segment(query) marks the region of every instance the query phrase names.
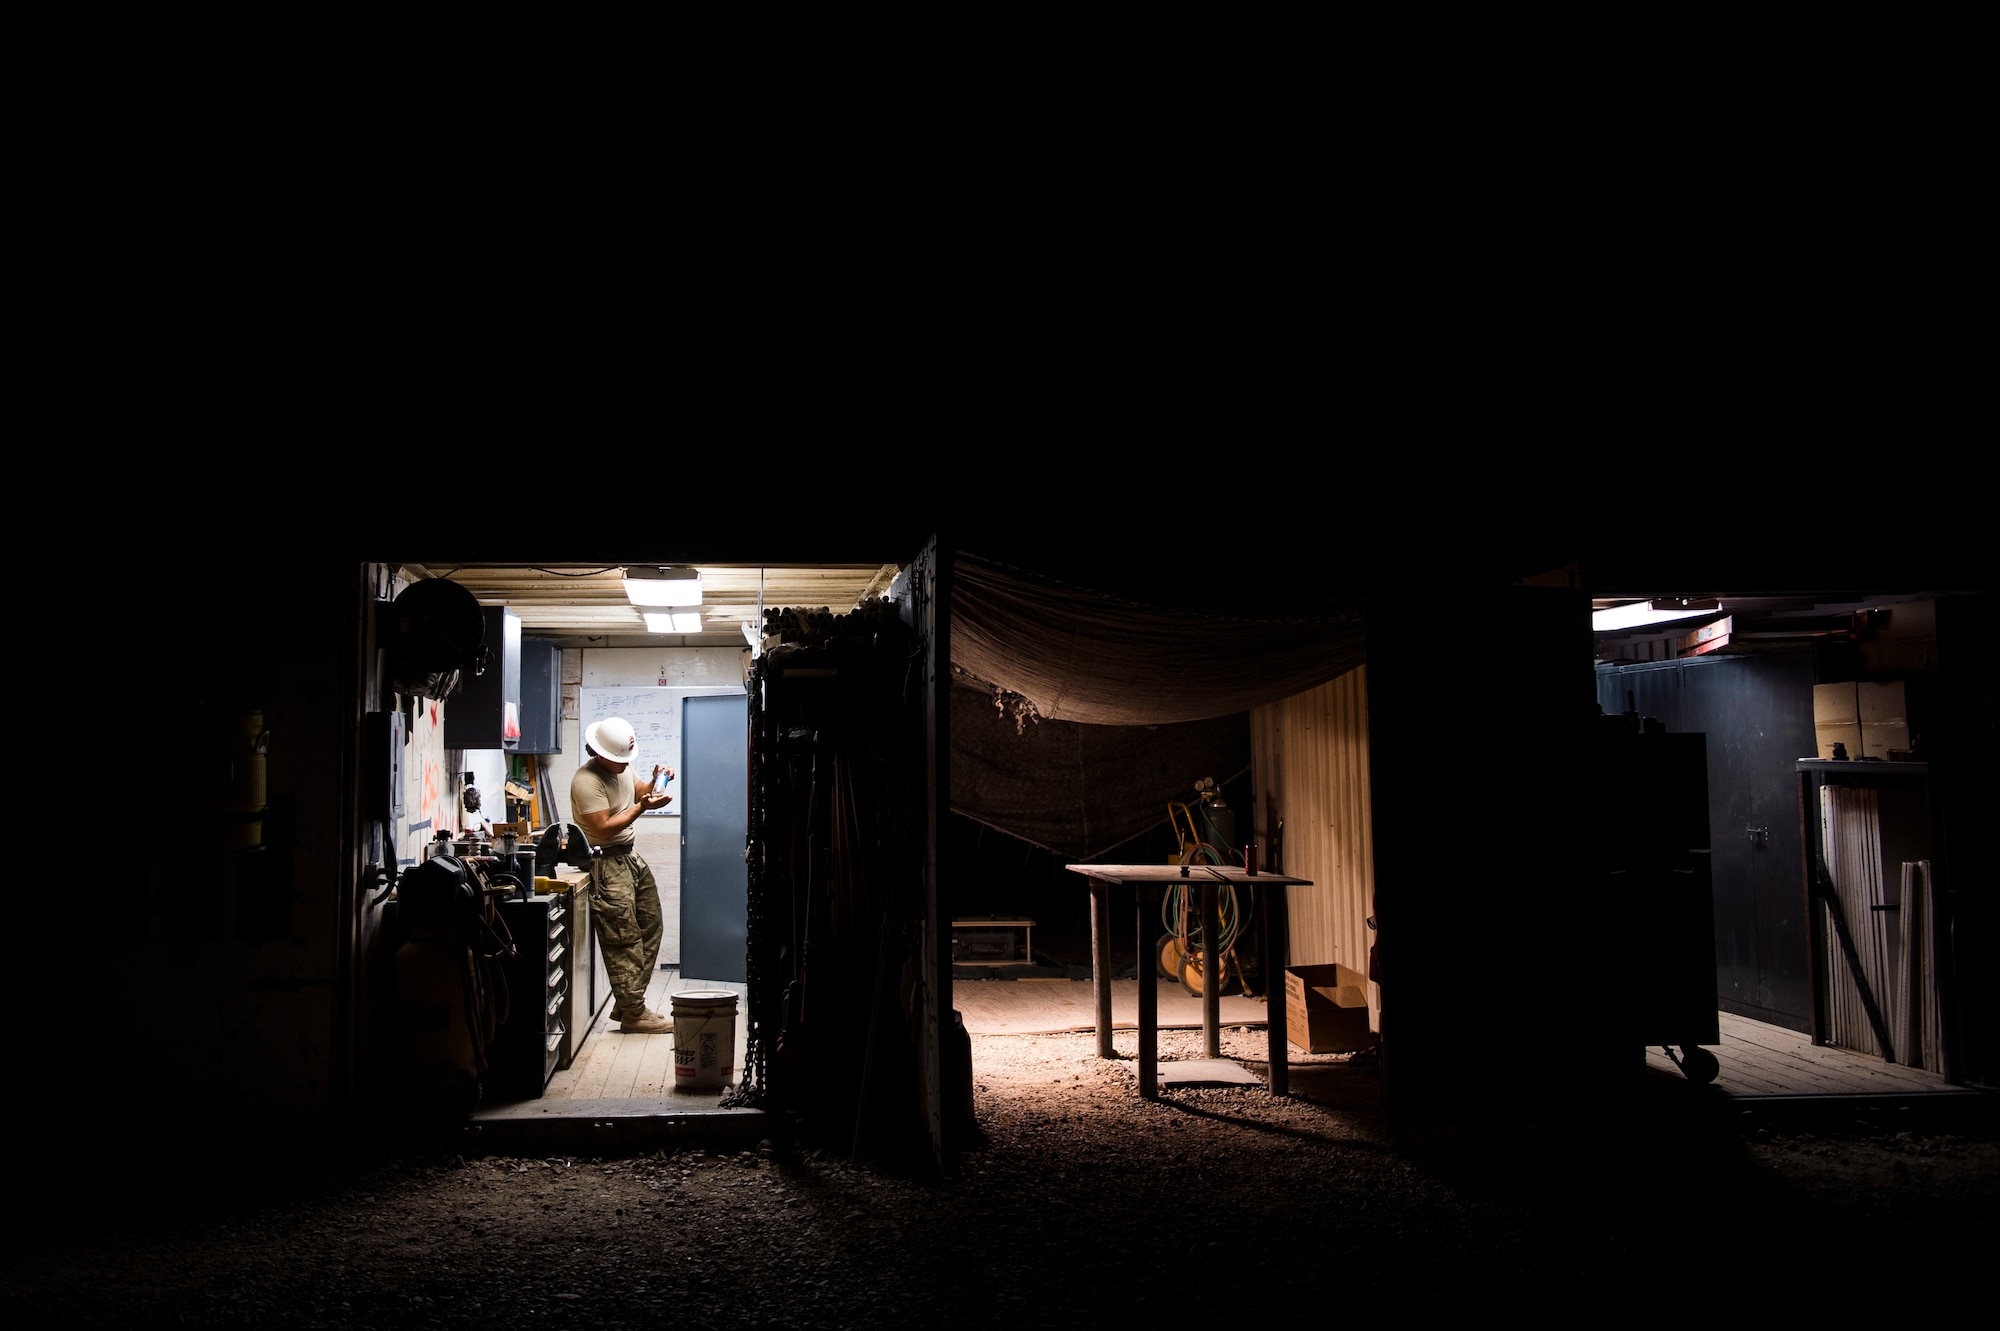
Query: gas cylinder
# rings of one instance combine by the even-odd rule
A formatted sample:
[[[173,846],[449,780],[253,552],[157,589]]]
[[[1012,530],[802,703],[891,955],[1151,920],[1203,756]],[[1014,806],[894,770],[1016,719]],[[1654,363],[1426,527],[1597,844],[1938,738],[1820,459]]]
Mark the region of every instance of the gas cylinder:
[[[1210,832],[1207,841],[1223,853],[1226,859],[1234,859],[1236,846],[1233,810],[1218,795],[1202,804],[1203,814],[1209,825]]]

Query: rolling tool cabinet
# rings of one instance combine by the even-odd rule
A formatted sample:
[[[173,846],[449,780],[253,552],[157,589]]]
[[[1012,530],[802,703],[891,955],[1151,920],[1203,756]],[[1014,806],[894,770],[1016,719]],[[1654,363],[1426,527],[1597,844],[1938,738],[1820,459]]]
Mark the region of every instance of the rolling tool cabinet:
[[[570,997],[575,943],[571,899],[567,892],[520,898],[511,896],[499,902],[499,910],[515,942],[516,954],[503,968],[508,988],[507,1015],[494,1040],[488,1074],[490,1093],[499,1098],[538,1098],[567,1054],[568,1023],[573,1013]]]

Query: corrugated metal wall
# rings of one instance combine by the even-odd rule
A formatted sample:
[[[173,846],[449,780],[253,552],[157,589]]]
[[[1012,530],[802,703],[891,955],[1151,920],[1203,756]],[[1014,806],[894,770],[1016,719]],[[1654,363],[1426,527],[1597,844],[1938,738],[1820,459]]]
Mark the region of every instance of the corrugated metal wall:
[[[1293,889],[1289,899],[1289,965],[1340,962],[1365,974],[1371,937],[1366,924],[1373,903],[1373,855],[1365,667],[1347,673],[1315,689],[1252,711],[1252,749],[1256,831],[1260,845],[1268,848],[1278,834],[1279,872],[1311,880],[1313,887]],[[1370,984],[1371,1017],[1379,1024],[1379,990]]]

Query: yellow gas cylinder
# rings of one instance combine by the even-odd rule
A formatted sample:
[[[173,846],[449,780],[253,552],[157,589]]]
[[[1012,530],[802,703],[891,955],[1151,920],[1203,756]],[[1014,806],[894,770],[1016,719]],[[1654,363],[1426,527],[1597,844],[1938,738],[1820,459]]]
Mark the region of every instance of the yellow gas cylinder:
[[[261,709],[207,717],[203,738],[206,744],[200,792],[206,850],[224,851],[252,848],[262,843],[262,822],[266,809],[266,754],[268,739]]]

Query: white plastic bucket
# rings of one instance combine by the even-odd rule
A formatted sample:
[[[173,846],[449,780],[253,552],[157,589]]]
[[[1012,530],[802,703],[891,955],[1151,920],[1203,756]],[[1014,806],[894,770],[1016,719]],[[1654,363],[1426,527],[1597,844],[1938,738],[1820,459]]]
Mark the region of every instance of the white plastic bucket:
[[[692,990],[670,995],[675,1061],[675,1089],[720,1089],[734,1081],[736,993],[725,990]]]

